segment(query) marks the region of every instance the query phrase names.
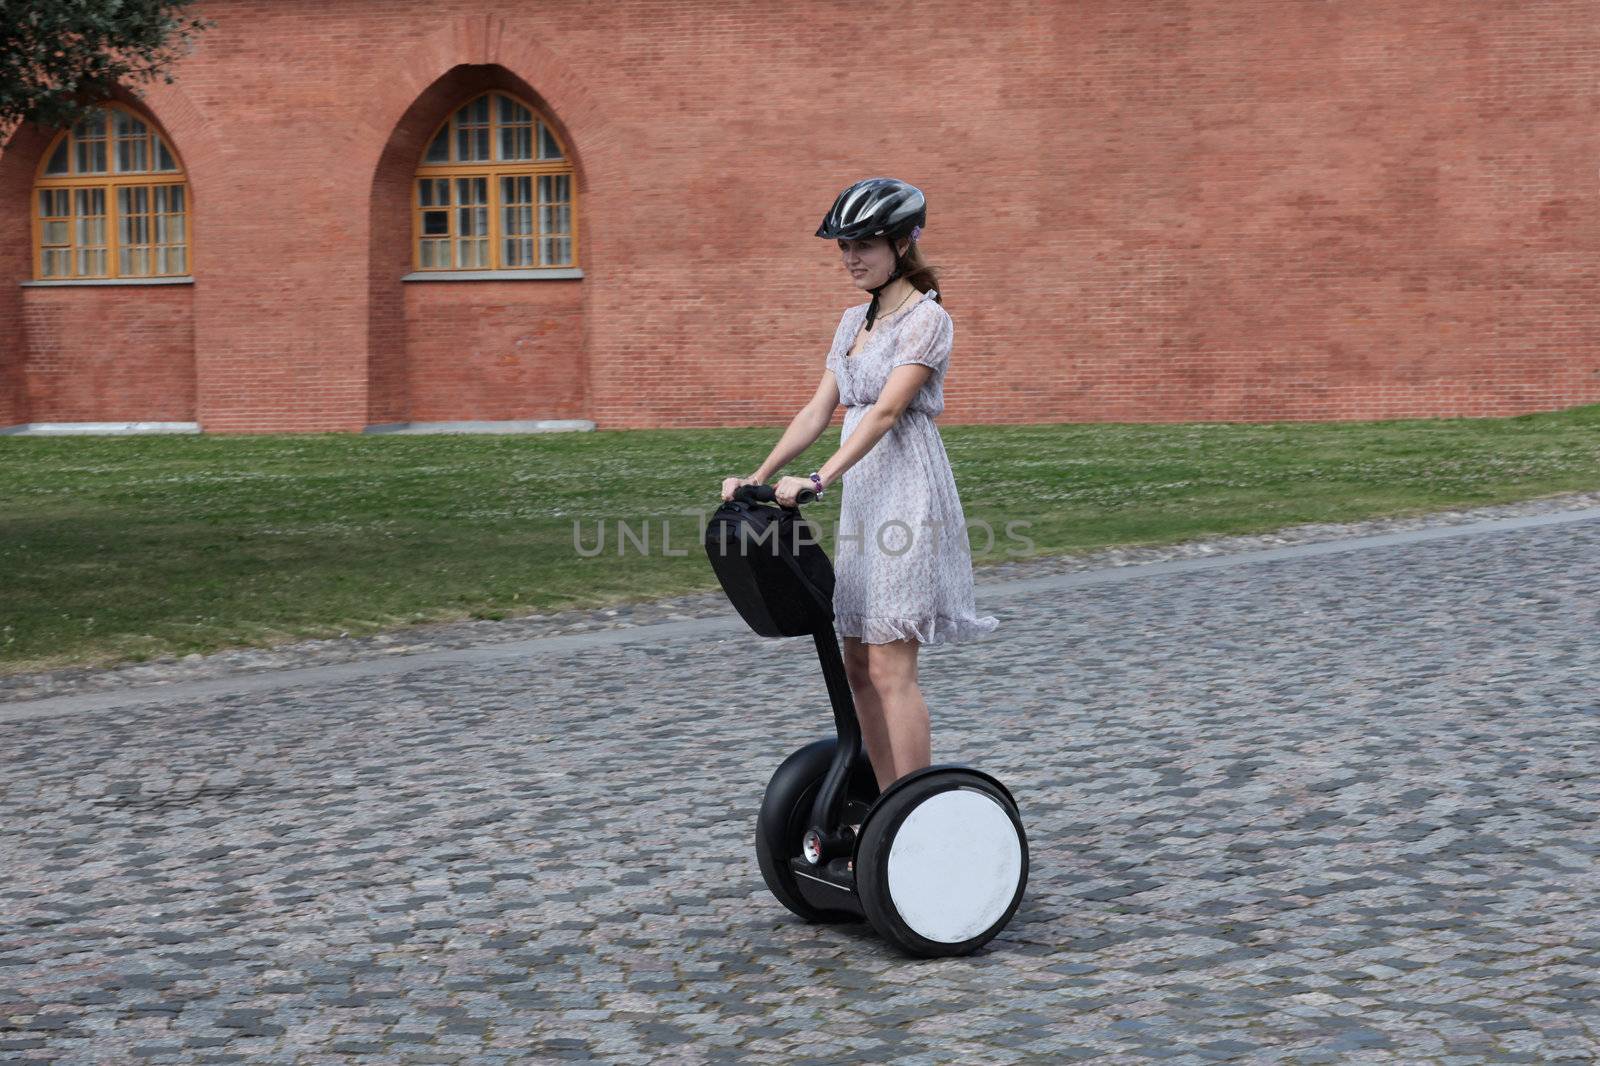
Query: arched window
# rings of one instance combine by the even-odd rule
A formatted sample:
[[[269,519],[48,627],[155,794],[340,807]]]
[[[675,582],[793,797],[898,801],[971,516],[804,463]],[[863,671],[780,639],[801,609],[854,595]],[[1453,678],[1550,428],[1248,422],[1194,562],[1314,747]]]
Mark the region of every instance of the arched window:
[[[47,150],[35,180],[34,241],[34,279],[179,277],[189,273],[186,177],[167,143],[146,120],[121,103],[106,103],[57,136]]]
[[[513,270],[576,266],[573,165],[553,132],[529,105],[503,92],[489,90],[457,109],[434,135],[415,176],[413,269],[418,270]]]

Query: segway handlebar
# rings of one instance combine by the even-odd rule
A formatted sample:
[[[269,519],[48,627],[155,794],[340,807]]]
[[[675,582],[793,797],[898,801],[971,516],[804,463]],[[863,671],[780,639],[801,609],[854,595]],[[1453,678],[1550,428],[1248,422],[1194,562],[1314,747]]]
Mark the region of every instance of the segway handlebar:
[[[775,502],[775,487],[765,484],[746,484],[738,487],[733,494],[733,499],[748,502]],[[796,498],[796,503],[809,503],[816,499],[816,490],[807,488],[800,491]]]

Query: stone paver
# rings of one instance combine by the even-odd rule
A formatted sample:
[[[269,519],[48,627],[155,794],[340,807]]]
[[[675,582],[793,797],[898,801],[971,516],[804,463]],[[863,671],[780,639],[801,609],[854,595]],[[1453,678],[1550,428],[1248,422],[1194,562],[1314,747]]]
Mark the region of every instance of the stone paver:
[[[1017,795],[1031,839],[1030,893],[1012,926],[975,957],[927,962],[898,957],[863,926],[807,927],[767,896],[751,850],[752,820],[768,775],[784,754],[831,728],[811,642],[684,629],[506,658],[421,663],[414,669],[187,698],[181,684],[153,702],[0,720],[6,763],[0,791],[0,1061],[83,1062],[609,1062],[1581,1063],[1600,1058],[1600,834],[1599,743],[1600,519],[1288,558],[1207,559],[1207,568],[1127,568],[1112,581],[979,590],[1006,639],[924,652],[921,679],[933,715],[935,759],[970,762],[999,774]]]

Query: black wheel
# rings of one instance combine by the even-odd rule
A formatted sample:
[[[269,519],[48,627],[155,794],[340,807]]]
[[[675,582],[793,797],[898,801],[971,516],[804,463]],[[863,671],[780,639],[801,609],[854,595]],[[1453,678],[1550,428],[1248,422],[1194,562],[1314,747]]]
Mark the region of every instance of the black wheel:
[[[886,797],[862,829],[855,860],[858,897],[868,920],[881,937],[910,954],[926,957],[965,955],[977,950],[1007,926],[1022,900],[1028,875],[1027,840],[1017,810],[1005,791],[979,774],[952,768],[912,779]]]
[[[757,824],[755,844],[758,863],[769,890],[787,909],[808,922],[821,923],[861,920],[852,912],[814,908],[800,895],[787,859],[798,854],[816,794],[830,765],[838,742],[836,737],[819,740],[792,753],[774,773],[765,792]],[[846,812],[856,811],[855,817],[863,817],[877,793],[876,780],[864,751],[852,770],[847,790]]]

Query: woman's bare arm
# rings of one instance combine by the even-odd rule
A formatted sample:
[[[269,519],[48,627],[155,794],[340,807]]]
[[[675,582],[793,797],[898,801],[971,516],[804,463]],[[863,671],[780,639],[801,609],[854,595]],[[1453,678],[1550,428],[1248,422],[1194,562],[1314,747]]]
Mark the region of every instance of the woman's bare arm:
[[[876,401],[858,423],[848,439],[817,471],[825,486],[833,485],[891,429],[934,372],[931,367],[913,363],[893,368]],[[832,370],[827,369],[811,401],[798,412],[773,450],[751,477],[759,482],[764,482],[812,445],[827,427],[839,402],[837,382]]]
[[[911,362],[892,369],[877,399],[862,417],[846,441],[817,471],[825,486],[834,484],[844,473],[869,452],[896,423],[926,382],[934,373],[933,368]]]
[[[767,458],[750,477],[762,483],[811,446],[827,428],[838,405],[840,397],[836,379],[831,369],[826,369],[813,397],[795,416]]]

